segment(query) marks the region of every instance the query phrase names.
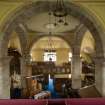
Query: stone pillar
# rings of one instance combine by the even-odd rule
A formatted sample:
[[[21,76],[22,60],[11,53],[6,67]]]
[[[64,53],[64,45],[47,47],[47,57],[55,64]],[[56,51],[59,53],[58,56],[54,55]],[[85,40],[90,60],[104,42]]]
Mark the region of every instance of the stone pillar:
[[[21,62],[21,84],[23,89],[26,88],[26,76],[31,76],[32,74],[32,69],[30,69],[30,58],[31,57],[28,56],[20,58]]]
[[[102,64],[102,96],[105,97],[105,58],[104,61]]]
[[[11,83],[10,78],[10,61],[12,57],[6,56],[8,57],[4,57],[0,58],[0,99],[10,99],[10,81]]]
[[[21,67],[21,84],[22,88],[26,88],[26,82],[25,78],[27,74],[26,75],[27,71],[27,68],[25,60],[26,59],[22,57],[21,59],[20,57]]]
[[[71,67],[71,71],[72,83],[72,87],[73,89],[77,89],[81,88],[82,82],[81,84],[81,79],[82,67],[82,63],[80,57],[80,46],[78,45],[73,45],[72,54]]]
[[[27,74],[25,75],[29,76],[32,76],[32,65],[31,64],[27,64]]]
[[[95,60],[95,86],[96,88],[103,97],[105,97],[105,58],[101,57],[97,57]]]
[[[72,56],[71,67],[71,71],[72,83],[72,87],[73,89],[77,89],[81,88],[81,77],[82,67],[81,58],[80,60],[80,55],[74,55]]]

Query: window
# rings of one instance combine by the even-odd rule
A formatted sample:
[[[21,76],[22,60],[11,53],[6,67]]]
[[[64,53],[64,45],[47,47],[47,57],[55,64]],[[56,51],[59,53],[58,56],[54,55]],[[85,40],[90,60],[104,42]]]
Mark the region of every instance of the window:
[[[51,61],[55,62],[56,60],[56,52],[44,52],[44,61]]]
[[[69,61],[71,61],[72,57],[72,53],[70,51],[69,53]]]

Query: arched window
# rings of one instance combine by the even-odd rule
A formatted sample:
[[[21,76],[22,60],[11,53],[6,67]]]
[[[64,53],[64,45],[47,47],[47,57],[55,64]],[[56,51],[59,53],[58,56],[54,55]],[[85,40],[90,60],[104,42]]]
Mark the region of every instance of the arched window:
[[[54,51],[49,51],[51,52],[45,51],[44,54],[44,61],[51,61],[55,62],[56,60],[56,52]]]

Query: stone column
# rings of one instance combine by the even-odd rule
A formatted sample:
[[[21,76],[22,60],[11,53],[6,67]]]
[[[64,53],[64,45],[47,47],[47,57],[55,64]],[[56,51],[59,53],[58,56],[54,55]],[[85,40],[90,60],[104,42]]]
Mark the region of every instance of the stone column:
[[[8,56],[6,57],[4,57],[0,58],[0,99],[10,99],[10,81],[11,83],[10,78],[10,60],[13,58]]]
[[[104,57],[104,62],[102,64],[102,96],[105,97],[105,59]]]
[[[72,83],[72,87],[73,89],[77,89],[81,88],[81,75],[82,69],[82,65],[80,57],[80,55],[73,55],[72,58],[71,65],[71,69]]]
[[[71,71],[72,83],[72,87],[73,89],[77,89],[81,88],[81,79],[82,67],[82,63],[80,57],[80,46],[74,45],[73,48],[72,54],[71,67]]]
[[[31,64],[27,64],[27,74],[25,75],[29,76],[32,76],[32,65]]]
[[[21,67],[21,84],[22,88],[26,88],[26,82],[25,78],[27,74],[26,75],[27,71],[27,68],[25,60],[25,58],[21,57],[23,58],[20,58],[21,65],[20,69]]]
[[[95,86],[96,88],[103,97],[105,97],[105,58],[103,57],[97,57],[95,60]]]
[[[26,76],[31,76],[32,74],[32,69],[30,69],[30,64],[31,66],[30,62],[30,58],[31,57],[28,56],[20,58],[21,62],[21,82],[23,90],[25,87],[26,89]]]

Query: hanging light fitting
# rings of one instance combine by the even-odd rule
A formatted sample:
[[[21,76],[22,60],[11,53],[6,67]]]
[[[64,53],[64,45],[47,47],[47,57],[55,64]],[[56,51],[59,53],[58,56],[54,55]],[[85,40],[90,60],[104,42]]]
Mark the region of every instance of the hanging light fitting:
[[[53,13],[54,18],[55,16],[55,25],[57,25],[59,23],[63,23],[65,26],[68,25],[67,20],[68,19],[66,19],[68,14],[67,9],[65,5],[63,0],[57,0],[55,6],[54,10],[52,11]],[[58,21],[57,22],[57,20],[58,20]]]

